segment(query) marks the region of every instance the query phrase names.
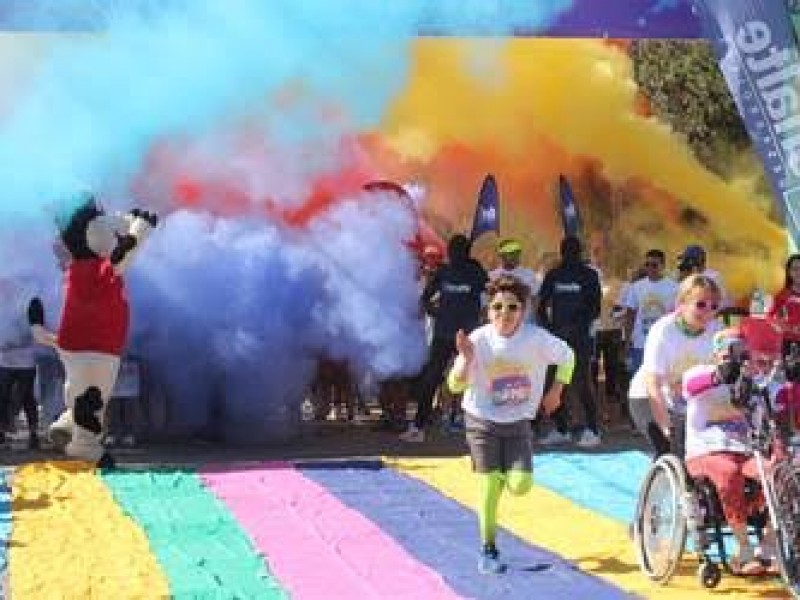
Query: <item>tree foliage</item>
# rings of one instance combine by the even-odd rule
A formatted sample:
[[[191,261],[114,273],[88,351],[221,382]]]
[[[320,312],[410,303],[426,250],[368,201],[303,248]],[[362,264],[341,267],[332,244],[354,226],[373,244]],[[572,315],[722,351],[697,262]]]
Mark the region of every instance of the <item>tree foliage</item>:
[[[692,42],[668,40],[639,40],[630,45],[630,51],[634,67],[634,77],[641,91],[647,98],[654,114],[685,136],[698,157],[707,167],[716,172],[724,171],[724,164],[730,152],[739,152],[749,146],[749,139],[732,97],[718,66],[717,60],[710,45],[706,42]]]

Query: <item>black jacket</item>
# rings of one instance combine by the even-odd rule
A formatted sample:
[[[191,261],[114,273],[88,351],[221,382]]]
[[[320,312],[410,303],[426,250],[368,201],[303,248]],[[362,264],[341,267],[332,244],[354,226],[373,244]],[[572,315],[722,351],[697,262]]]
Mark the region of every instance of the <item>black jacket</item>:
[[[422,294],[422,303],[425,310],[434,317],[433,336],[437,338],[455,339],[456,332],[461,329],[468,333],[480,324],[481,314],[481,297],[488,279],[487,273],[475,259],[468,258],[442,265],[434,274]]]
[[[582,262],[566,261],[546,273],[539,294],[539,303],[537,314],[540,324],[563,339],[579,339],[589,337],[592,322],[600,315],[602,294],[598,274],[596,270]]]

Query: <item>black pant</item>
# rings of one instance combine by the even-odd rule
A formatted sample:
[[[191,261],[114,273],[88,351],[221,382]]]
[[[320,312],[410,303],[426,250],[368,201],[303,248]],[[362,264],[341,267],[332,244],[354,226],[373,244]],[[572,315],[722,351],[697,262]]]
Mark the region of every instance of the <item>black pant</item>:
[[[597,406],[591,370],[591,366],[593,350],[591,338],[587,336],[582,338],[564,339],[575,353],[575,366],[571,383],[566,387],[565,400],[553,414],[553,419],[559,432],[564,433],[569,432],[570,412],[570,402],[576,405],[580,403],[583,408],[585,420],[584,427],[599,435],[597,420]]]
[[[38,432],[38,407],[34,393],[34,385],[36,373],[35,368],[12,368],[0,367],[0,425],[6,431],[10,428],[12,421],[16,416],[20,407],[24,410],[29,430],[34,435]]]
[[[605,382],[605,391],[608,396],[614,396],[621,392],[623,383],[620,376],[622,364],[621,358],[622,338],[622,333],[620,329],[598,330],[596,337],[596,351],[592,366],[593,381],[596,387],[599,381],[599,364],[602,359]]]
[[[413,395],[417,403],[417,409],[414,422],[417,427],[422,429],[429,423],[433,405],[433,399],[437,389],[445,379],[445,371],[456,351],[455,344],[455,335],[450,338],[434,337],[429,350],[429,357],[413,388]]]

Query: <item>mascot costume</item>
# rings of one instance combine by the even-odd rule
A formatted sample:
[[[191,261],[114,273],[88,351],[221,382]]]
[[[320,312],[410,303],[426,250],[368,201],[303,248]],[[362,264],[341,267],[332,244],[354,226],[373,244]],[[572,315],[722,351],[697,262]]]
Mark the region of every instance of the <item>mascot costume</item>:
[[[104,449],[101,442],[105,409],[116,380],[127,337],[129,324],[129,309],[122,275],[149,232],[157,223],[156,215],[136,208],[125,215],[109,215],[102,210],[91,195],[87,195],[60,228],[60,239],[71,257],[65,273],[63,310],[57,333],[53,333],[44,327],[44,308],[39,298],[33,298],[29,304],[28,316],[36,342],[56,348],[65,370],[64,394],[66,409],[49,429],[50,439],[57,448],[64,449],[68,456],[97,463],[100,468],[114,467],[114,460]]]

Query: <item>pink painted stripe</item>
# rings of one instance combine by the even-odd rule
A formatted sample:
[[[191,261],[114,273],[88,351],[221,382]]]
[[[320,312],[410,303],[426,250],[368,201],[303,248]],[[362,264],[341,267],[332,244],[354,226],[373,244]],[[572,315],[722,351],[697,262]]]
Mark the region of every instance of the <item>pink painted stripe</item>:
[[[342,503],[322,487],[306,478],[289,464],[269,463],[258,468],[240,471],[215,472],[210,469],[201,474],[205,483],[227,506],[268,562],[271,572],[295,599],[398,599],[419,598],[448,600],[459,597],[443,580],[440,575],[414,558],[370,520]]]

